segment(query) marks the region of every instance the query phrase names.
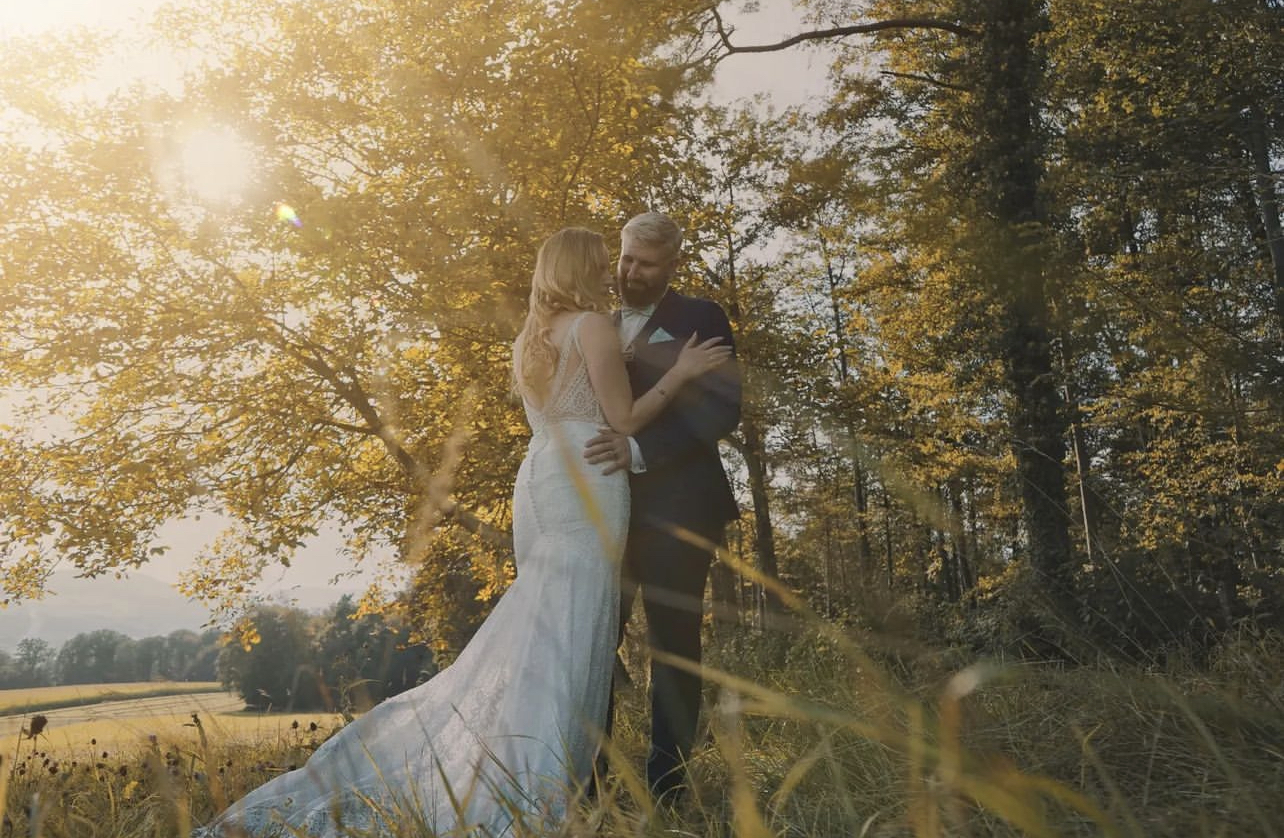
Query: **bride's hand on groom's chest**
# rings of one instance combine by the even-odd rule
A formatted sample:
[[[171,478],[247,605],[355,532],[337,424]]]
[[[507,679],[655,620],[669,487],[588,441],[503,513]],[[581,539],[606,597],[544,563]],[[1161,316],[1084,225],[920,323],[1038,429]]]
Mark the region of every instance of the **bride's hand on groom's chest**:
[[[672,340],[656,343],[646,343],[640,340],[624,350],[625,365],[639,372],[653,372],[656,379],[675,364],[683,346],[683,341]]]

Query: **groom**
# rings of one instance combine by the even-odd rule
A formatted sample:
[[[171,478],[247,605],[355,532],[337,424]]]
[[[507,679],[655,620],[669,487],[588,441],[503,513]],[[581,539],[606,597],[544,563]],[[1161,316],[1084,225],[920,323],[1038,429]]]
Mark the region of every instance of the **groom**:
[[[622,576],[621,637],[637,593],[641,592],[650,649],[699,664],[701,657],[701,627],[703,596],[712,557],[725,540],[725,527],[739,512],[718,452],[718,441],[733,432],[739,422],[741,391],[738,367],[734,359],[683,387],[666,410],[633,437],[623,437],[607,428],[587,443],[584,454],[588,462],[606,464],[607,474],[625,468],[631,472],[631,518]],[[648,391],[674,363],[682,346],[694,332],[702,340],[717,336],[734,345],[729,323],[721,307],[710,301],[684,296],[668,289],[678,263],[682,232],[673,220],[661,213],[649,212],[634,217],[622,228],[617,280],[623,306],[617,320],[634,398]],[[683,764],[689,757],[695,738],[701,694],[701,677],[678,666],[653,660],[651,668],[651,745],[647,763],[648,782],[656,797],[677,797],[685,780]]]

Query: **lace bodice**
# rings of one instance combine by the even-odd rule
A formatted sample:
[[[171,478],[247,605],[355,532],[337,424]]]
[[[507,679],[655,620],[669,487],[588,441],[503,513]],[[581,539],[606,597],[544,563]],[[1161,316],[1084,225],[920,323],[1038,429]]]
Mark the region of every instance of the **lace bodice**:
[[[542,409],[535,406],[527,393],[522,396],[528,422],[534,434],[538,435],[551,423],[562,421],[581,421],[605,425],[605,418],[592,386],[579,342],[579,328],[588,312],[581,312],[570,325],[558,349],[558,358],[549,392],[549,398]],[[520,363],[520,359],[515,357],[515,363]]]

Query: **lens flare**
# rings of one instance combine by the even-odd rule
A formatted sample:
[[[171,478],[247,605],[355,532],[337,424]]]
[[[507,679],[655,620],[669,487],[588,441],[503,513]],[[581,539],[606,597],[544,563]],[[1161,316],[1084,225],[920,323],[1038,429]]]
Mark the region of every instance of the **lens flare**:
[[[301,228],[303,224],[293,207],[285,203],[277,203],[275,210],[275,214],[278,221],[288,223],[297,228]]]

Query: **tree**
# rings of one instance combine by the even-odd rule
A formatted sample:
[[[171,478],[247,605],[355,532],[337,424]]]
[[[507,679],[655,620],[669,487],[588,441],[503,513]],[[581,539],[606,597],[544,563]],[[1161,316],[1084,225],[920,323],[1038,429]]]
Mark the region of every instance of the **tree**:
[[[48,642],[38,638],[27,637],[18,642],[14,656],[14,668],[17,680],[14,686],[21,687],[43,686],[51,683],[52,670],[56,659],[56,650]]]
[[[750,563],[767,581],[767,586],[755,585],[757,600],[752,617],[761,624],[764,612],[774,614],[782,609],[774,584],[778,584],[780,573],[772,511],[771,468],[766,436],[784,410],[778,371],[788,356],[789,331],[782,328],[782,313],[774,302],[782,281],[759,256],[772,239],[773,222],[765,210],[774,182],[782,177],[783,129],[746,108],[732,112],[710,106],[694,114],[685,155],[693,162],[683,171],[681,179],[667,187],[671,193],[665,204],[686,226],[687,267],[679,281],[723,305],[736,335],[738,362],[742,371],[743,401],[739,427],[727,442],[743,464],[752,510]],[[714,589],[724,605],[730,605],[723,566],[714,570]]]
[[[236,690],[248,706],[259,709],[285,710],[330,709],[313,651],[314,621],[305,611],[277,606],[260,606],[248,615],[248,622],[253,626],[245,643],[232,642],[225,646],[218,665],[220,679],[228,688]]]
[[[405,627],[391,623],[380,613],[361,613],[351,596],[345,595],[325,614],[323,626],[316,639],[316,661],[330,701],[337,706],[365,709],[386,698],[418,684],[435,671],[431,654],[425,645],[412,643]]]
[[[0,236],[0,386],[33,394],[13,429],[0,436],[0,490],[7,517],[0,533],[0,580],[7,599],[38,596],[56,556],[89,576],[142,565],[157,552],[156,529],[170,519],[209,511],[233,522],[185,583],[187,593],[233,610],[266,563],[283,562],[324,523],[343,526],[355,561],[390,552],[416,562],[433,555],[430,542],[440,524],[463,524],[503,550],[510,483],[525,432],[506,390],[508,353],[538,240],[564,223],[613,226],[671,166],[669,112],[677,89],[700,78],[671,72],[653,55],[687,19],[685,4],[568,2],[550,15],[546,3],[415,4],[378,0],[335,6],[229,0],[205,11],[175,10],[159,19],[164,34],[182,44],[199,34],[209,60],[176,97],[144,89],[122,90],[101,104],[58,97],[92,48],[73,41],[5,51],[0,102],[21,116],[1,139],[0,196],[7,209]],[[253,157],[257,174],[239,203],[215,201],[207,175],[182,161],[210,141],[225,155]],[[483,588],[503,584],[503,563],[477,562]]]
[[[222,647],[221,632],[215,629],[209,629],[199,634],[189,630],[177,630],[164,637],[164,657],[160,668],[165,678],[187,681],[209,681],[218,679],[217,663]]]
[[[897,35],[840,49],[834,94],[814,125],[822,148],[799,155],[779,201],[780,218],[798,232],[800,263],[816,272],[815,298],[834,303],[824,337],[838,369],[811,385],[824,414],[856,440],[887,491],[877,505],[889,587],[898,581],[942,599],[1007,601],[1018,620],[1016,640],[1044,631],[1021,604],[1032,595],[1116,649],[1146,650],[1249,619],[1272,620],[1260,610],[1279,584],[1280,332],[1277,314],[1279,205],[1272,162],[1283,151],[1279,75],[1262,71],[1282,58],[1277,3],[1191,3],[1172,9],[1069,1],[934,4],[935,24],[914,15],[920,3],[811,3],[829,26],[756,51],[869,32]],[[872,533],[844,523],[832,458],[819,457],[800,434],[793,474],[805,476],[795,507],[806,512],[793,553],[824,545],[826,580],[834,557]],[[725,52],[751,51],[716,24]],[[831,269],[845,258],[860,266],[848,277]],[[1033,574],[1030,585],[1016,585],[1021,567]],[[868,14],[885,21],[845,25]]]
[[[17,685],[18,676],[12,656],[7,652],[0,650],[0,688],[6,689]]]
[[[64,684],[120,683],[137,680],[132,655],[135,642],[124,634],[111,630],[102,629],[79,634],[66,641],[60,648],[56,659],[57,683]]]
[[[915,139],[887,155],[904,179],[896,206],[920,215],[929,214],[939,223],[954,219],[956,255],[943,265],[968,292],[973,314],[993,318],[1000,328],[982,347],[990,359],[1003,365],[1009,398],[1003,407],[1008,419],[1030,566],[1041,577],[1040,585],[1064,593],[1072,571],[1063,462],[1066,427],[1051,352],[1050,300],[1047,285],[1048,232],[1042,199],[1043,157],[1041,107],[1042,64],[1036,41],[1045,21],[1039,3],[1016,0],[994,3],[955,3],[937,18],[900,14],[905,4],[875,4],[874,13],[887,12],[885,21],[830,28],[760,48],[735,45],[718,22],[727,53],[786,48],[804,40],[895,30],[905,35],[884,49],[890,61],[891,91],[871,87],[861,75],[846,86],[858,99],[850,109],[840,99],[833,118],[840,119],[844,108],[866,122],[875,114],[901,119],[904,131],[914,130]],[[916,257],[903,250],[889,255],[920,275],[930,263],[911,264]],[[935,166],[939,176],[930,181],[920,176],[926,166]],[[1046,599],[1050,606],[1060,601],[1056,593]]]
[[[1056,69],[1049,92],[1049,109],[1059,130],[1052,180],[1065,239],[1076,251],[1072,283],[1066,286],[1065,352],[1082,418],[1086,494],[1101,544],[1088,580],[1115,643],[1168,644],[1226,629],[1248,618],[1271,620],[1260,609],[1278,591],[1284,518],[1278,477],[1284,437],[1279,421],[1284,335],[1278,315],[1279,206],[1261,155],[1277,159],[1284,150],[1284,92],[1271,68],[1284,58],[1278,8],[1260,2],[1192,3],[1164,10],[1068,0],[1054,5],[1047,45]]]
[[[151,636],[136,641],[131,649],[132,657],[131,667],[134,674],[135,680],[160,680],[171,677],[171,673],[166,671],[165,665],[166,649],[166,638],[162,636]]]

